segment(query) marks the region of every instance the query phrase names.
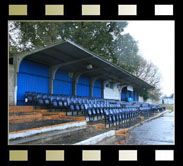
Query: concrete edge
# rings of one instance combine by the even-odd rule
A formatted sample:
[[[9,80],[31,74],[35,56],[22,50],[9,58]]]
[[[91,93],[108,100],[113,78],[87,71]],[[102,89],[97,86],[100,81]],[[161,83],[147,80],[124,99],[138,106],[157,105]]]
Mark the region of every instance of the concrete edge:
[[[46,132],[57,130],[63,130],[68,128],[77,127],[86,126],[87,122],[85,121],[78,121],[80,122],[76,122],[61,124],[62,125],[52,126],[44,127],[40,129],[36,128],[38,129],[33,129],[25,131],[25,132],[11,134],[7,135],[9,136],[9,140],[15,139],[18,138],[25,137],[41,133]]]
[[[108,137],[114,136],[115,134],[115,130],[111,130],[109,131],[98,135],[85,140],[74,144],[72,145],[92,145],[97,143]]]

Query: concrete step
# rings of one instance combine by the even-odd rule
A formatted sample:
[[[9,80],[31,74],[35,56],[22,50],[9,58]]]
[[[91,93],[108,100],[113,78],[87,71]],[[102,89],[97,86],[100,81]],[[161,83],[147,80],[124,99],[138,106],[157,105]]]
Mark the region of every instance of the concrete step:
[[[32,106],[9,106],[9,113],[13,113],[26,112],[33,112],[34,111],[34,107]]]
[[[88,139],[95,136],[99,135],[108,131],[110,131],[106,129],[102,130],[96,130],[96,128],[94,127],[90,127],[92,126],[86,128],[90,129],[88,128],[94,128],[91,130],[89,130],[82,132],[71,133],[69,137],[68,136],[64,136],[63,138],[63,136],[55,140],[51,140],[48,142],[46,143],[49,144],[53,144],[68,145],[72,145],[77,143]]]
[[[104,133],[111,130],[109,129],[107,129],[97,130],[95,126],[84,126],[80,127],[75,127],[62,130],[57,130],[53,131],[45,132],[38,134],[33,135],[21,138],[18,138],[10,141],[9,143],[12,145],[16,144],[35,145],[48,145],[52,144],[67,145],[71,145],[85,140],[103,133]]]
[[[33,107],[27,107],[26,110],[23,109],[18,106],[18,108],[16,107],[15,106],[16,110],[11,109],[11,111],[9,113],[9,122],[12,123],[17,123],[30,122],[34,120],[45,120],[58,119],[75,120],[85,120],[84,116],[66,116],[66,112],[48,112],[48,110],[44,109],[37,109],[35,110],[31,108]]]
[[[47,111],[49,110],[43,109],[38,109],[33,111],[35,111],[36,112],[44,114],[43,115],[49,112]]]
[[[9,117],[9,121],[10,125],[12,123],[21,123],[28,122],[36,120],[40,120],[42,119],[42,115],[41,113],[31,112],[25,112],[27,113],[23,112],[24,113],[20,112],[17,112],[19,113],[11,113]]]
[[[94,127],[88,127],[84,126],[82,127],[78,127],[70,128],[63,130],[59,131],[59,130],[47,132],[42,133],[34,135],[28,137],[20,138],[14,140],[10,140],[10,144],[37,144],[41,145],[48,144],[60,144],[58,143],[63,142],[70,137],[76,137],[75,140],[77,137],[78,136],[76,135],[81,134],[81,135],[91,133],[96,131]]]

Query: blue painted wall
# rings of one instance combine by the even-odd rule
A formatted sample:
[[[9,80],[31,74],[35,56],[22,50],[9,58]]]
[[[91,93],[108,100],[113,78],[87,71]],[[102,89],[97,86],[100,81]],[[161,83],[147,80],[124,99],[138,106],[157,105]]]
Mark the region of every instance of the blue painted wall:
[[[139,101],[139,96],[137,92],[136,93],[136,101]]]
[[[53,93],[55,94],[59,94],[72,95],[72,79],[73,78],[69,77],[68,72],[62,71],[63,70],[58,70],[55,75],[55,80],[53,82]]]
[[[121,100],[124,101],[126,100],[126,94],[127,96],[126,92],[127,94],[127,88],[125,87],[123,88],[122,89],[121,96]]]
[[[133,100],[133,92],[131,91],[127,91],[127,100],[128,102],[132,102]]]
[[[97,80],[94,82],[93,93],[93,97],[100,98],[102,98],[102,85],[101,81]]]
[[[124,101],[125,99],[125,92],[123,90],[121,93],[121,100]]]
[[[78,80],[78,82],[76,90],[76,95],[79,96],[89,96],[89,90],[90,82],[89,78],[82,76],[80,76]]]
[[[133,91],[133,101],[136,101],[135,93],[137,92]]]
[[[34,92],[47,93],[49,92],[49,68],[47,65],[41,64],[34,62],[26,60],[23,60],[21,64],[20,65],[17,82],[17,105],[24,105],[24,95],[26,91]]]

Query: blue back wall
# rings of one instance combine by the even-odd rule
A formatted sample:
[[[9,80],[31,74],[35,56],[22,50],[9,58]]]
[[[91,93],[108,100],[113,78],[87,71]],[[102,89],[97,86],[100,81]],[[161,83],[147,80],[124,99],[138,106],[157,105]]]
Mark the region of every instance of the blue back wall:
[[[76,95],[79,96],[89,96],[89,91],[90,81],[88,77],[80,76],[78,80],[78,82],[76,90]]]
[[[136,101],[138,101],[139,100],[139,96],[137,92],[136,93]]]
[[[102,85],[101,81],[97,80],[94,82],[93,93],[93,97],[100,98],[102,98]]]
[[[17,105],[24,105],[24,96],[26,91],[33,92],[48,93],[49,91],[49,67],[46,65],[34,62],[33,61],[23,60],[20,65],[17,81]]]
[[[121,100],[124,101],[125,101],[126,97],[126,87],[123,87],[122,89],[121,96]]]
[[[68,72],[60,70],[58,70],[55,75],[55,79],[53,85],[53,93],[56,94],[72,95],[72,78],[69,77]]]

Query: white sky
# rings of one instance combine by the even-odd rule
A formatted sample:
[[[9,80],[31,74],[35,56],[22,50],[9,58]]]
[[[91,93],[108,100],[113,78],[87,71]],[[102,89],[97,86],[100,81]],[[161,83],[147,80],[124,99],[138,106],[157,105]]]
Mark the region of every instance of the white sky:
[[[139,47],[140,53],[145,59],[149,60],[156,65],[159,69],[161,73],[162,77],[161,83],[162,93],[169,96],[170,94],[174,93],[174,40],[174,21],[128,21],[128,25],[125,30],[125,32],[127,32],[131,34],[134,38],[134,39],[138,41],[138,45]]]

